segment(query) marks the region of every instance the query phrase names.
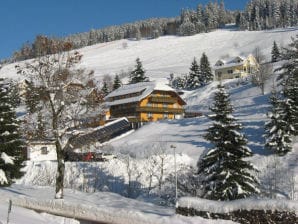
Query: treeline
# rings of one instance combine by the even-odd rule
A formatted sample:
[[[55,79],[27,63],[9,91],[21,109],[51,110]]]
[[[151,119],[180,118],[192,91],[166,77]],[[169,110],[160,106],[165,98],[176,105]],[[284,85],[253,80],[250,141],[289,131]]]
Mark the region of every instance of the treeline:
[[[222,27],[226,24],[231,23],[235,23],[241,30],[258,30],[275,28],[280,27],[297,26],[298,4],[298,0],[253,0],[248,2],[244,11],[230,11],[225,9],[224,0],[211,2],[204,6],[200,4],[196,9],[182,9],[179,17],[173,18],[155,18],[116,26],[112,26],[101,29],[92,29],[88,32],[75,34],[62,38],[51,38],[40,35],[31,43],[24,44],[19,51],[15,52],[11,59],[7,62],[18,61],[33,58],[39,55],[38,48],[40,42],[46,41],[51,42],[53,47],[48,50],[49,54],[56,52],[57,46],[62,46],[66,43],[71,49],[75,49],[95,44],[123,39],[130,39],[139,40],[142,38],[158,38],[159,36],[170,35],[188,36],[204,32],[208,32],[214,29]]]
[[[199,5],[196,10],[185,9],[181,10],[180,16],[173,18],[154,18],[116,26],[112,26],[101,29],[92,29],[88,32],[74,34],[63,38],[50,38],[42,35],[38,35],[32,44],[28,42],[23,45],[19,51],[15,52],[10,61],[17,61],[29,59],[38,56],[38,52],[36,50],[39,43],[45,41],[51,42],[54,46],[59,45],[63,42],[71,43],[72,49],[75,49],[95,44],[123,39],[132,39],[139,40],[142,38],[158,38],[159,36],[170,35],[179,35],[183,36],[192,35],[203,32],[208,32],[225,24],[235,22],[236,13],[234,12],[225,10],[223,0],[219,5],[217,1],[208,3],[206,6]],[[49,53],[55,52],[55,49],[49,49]]]
[[[297,18],[298,16],[298,0],[251,0],[247,5],[244,11],[239,13],[236,17],[236,23],[239,28],[245,30],[259,30],[277,28],[282,27],[286,27],[297,26],[298,22]]]

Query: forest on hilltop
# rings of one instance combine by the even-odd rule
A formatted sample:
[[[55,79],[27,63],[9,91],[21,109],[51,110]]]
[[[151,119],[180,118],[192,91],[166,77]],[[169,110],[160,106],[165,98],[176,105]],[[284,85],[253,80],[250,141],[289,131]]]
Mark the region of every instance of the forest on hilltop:
[[[175,18],[154,18],[121,25],[117,25],[99,29],[92,29],[87,32],[74,34],[61,38],[52,38],[42,35],[38,35],[32,43],[28,42],[23,45],[20,50],[15,52],[11,58],[5,62],[12,62],[24,60],[40,56],[39,47],[45,45],[50,46],[46,53],[51,54],[58,52],[65,49],[75,49],[100,43],[123,39],[130,39],[139,40],[142,38],[157,38],[166,35],[171,35],[188,36],[205,32],[209,32],[215,29],[220,28],[229,23],[235,23],[240,30],[260,30],[277,28],[282,27],[297,26],[298,8],[298,0],[250,0],[243,11],[231,11],[225,9],[225,5],[223,0],[219,1],[210,2],[204,6],[199,4],[196,9],[182,9],[180,15]]]

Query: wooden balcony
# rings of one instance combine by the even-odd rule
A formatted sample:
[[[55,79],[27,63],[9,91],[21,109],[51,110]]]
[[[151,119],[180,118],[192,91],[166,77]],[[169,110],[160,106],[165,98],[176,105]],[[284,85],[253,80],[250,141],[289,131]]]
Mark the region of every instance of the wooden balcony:
[[[180,114],[184,113],[184,109],[182,108],[173,108],[157,107],[140,107],[140,106],[136,108],[136,111],[139,112],[145,112],[149,113],[147,112],[158,113],[165,113]]]
[[[177,102],[177,99],[169,96],[160,96],[154,95],[149,98],[150,102],[155,103],[169,103],[173,104]]]
[[[111,111],[111,115],[116,117],[123,116],[132,115],[136,113],[136,108],[120,108],[122,109],[116,108],[118,109],[112,109]]]

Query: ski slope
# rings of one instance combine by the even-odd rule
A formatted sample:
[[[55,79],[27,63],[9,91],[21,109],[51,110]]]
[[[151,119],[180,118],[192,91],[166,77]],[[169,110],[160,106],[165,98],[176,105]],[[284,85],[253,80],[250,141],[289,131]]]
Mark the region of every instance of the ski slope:
[[[286,29],[279,29],[264,31],[239,31],[232,29],[222,29],[207,33],[203,33],[192,36],[185,37],[173,36],[164,36],[157,39],[144,39],[139,41],[129,40],[122,40],[98,44],[79,49],[77,50],[84,55],[80,67],[90,70],[94,70],[96,77],[101,77],[106,74],[113,75],[122,71],[128,71],[134,67],[136,58],[140,58],[147,73],[145,74],[152,80],[168,77],[170,73],[174,73],[175,75],[179,75],[188,73],[190,65],[194,57],[199,60],[204,51],[207,55],[212,66],[218,59],[226,57],[231,57],[239,55],[247,55],[253,52],[256,47],[260,48],[262,53],[269,59],[274,40],[281,46],[285,46],[292,40],[290,39],[298,34],[298,28],[288,28]],[[3,67],[0,71],[0,77],[8,77],[20,79],[16,72],[14,66],[17,64],[10,64]],[[127,48],[123,48],[123,43],[127,43]]]

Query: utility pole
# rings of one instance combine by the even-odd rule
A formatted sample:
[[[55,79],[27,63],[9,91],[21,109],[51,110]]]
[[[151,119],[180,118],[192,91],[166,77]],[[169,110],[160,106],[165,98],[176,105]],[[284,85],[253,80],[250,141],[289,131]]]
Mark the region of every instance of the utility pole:
[[[177,175],[176,160],[176,146],[172,145],[169,147],[173,148],[174,152],[174,162],[175,176],[175,201],[177,202],[178,191],[177,186],[178,182],[177,179]]]

